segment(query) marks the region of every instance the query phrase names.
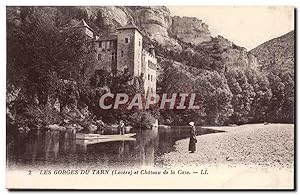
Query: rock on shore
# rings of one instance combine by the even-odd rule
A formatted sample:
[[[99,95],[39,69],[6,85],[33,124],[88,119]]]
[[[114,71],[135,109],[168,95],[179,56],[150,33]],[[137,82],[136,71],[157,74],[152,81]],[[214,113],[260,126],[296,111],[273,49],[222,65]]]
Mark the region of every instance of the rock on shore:
[[[166,167],[179,166],[201,166],[205,165],[212,166],[224,166],[235,167],[239,165],[245,165],[251,167],[255,167],[259,166],[263,167],[292,168],[294,164],[294,125],[290,124],[271,124],[267,125],[261,124],[252,124],[233,127],[216,127],[213,129],[226,131],[219,133],[202,135],[197,137],[198,141],[197,146],[197,151],[194,153],[188,153],[188,144],[189,140],[187,139],[176,142],[176,151],[163,155],[162,159]]]

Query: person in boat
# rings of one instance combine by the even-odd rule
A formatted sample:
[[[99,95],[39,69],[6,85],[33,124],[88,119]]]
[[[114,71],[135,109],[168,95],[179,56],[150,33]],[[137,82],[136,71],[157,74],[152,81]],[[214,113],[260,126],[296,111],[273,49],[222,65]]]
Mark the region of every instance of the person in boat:
[[[105,125],[103,121],[102,120],[98,120],[96,121],[97,129],[98,134],[102,134],[103,136],[104,132],[104,127]]]
[[[194,122],[190,122],[189,125],[191,126],[190,135],[189,146],[188,151],[189,149],[190,153],[194,153],[196,150],[196,145],[197,141],[196,136],[196,129],[194,125]]]
[[[122,119],[119,124],[118,129],[120,135],[124,135],[125,133],[125,125]]]

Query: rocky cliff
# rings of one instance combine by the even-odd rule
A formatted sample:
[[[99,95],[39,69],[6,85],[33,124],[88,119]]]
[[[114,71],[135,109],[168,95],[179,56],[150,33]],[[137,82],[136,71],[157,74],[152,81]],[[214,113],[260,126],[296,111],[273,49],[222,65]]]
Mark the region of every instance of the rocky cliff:
[[[110,6],[105,7],[78,7],[76,8],[87,13],[88,18],[92,19],[96,21],[98,17],[102,17],[103,24],[113,29],[119,26],[123,26],[130,22],[132,22],[138,26],[152,41],[155,41],[163,47],[169,50],[182,51],[182,46],[179,42],[188,43],[193,45],[197,45],[200,43],[211,40],[211,35],[208,29],[208,25],[204,23],[200,20],[194,17],[180,17],[178,16],[172,17],[169,10],[164,6],[138,6],[132,7]]]
[[[104,20],[104,24],[110,26],[123,26],[130,22],[131,21],[133,21],[132,13],[130,9],[126,9],[125,7],[113,6],[104,6],[106,7],[99,6],[101,7],[95,6],[91,6],[87,7],[78,7],[78,9],[82,9],[87,12],[88,17],[93,19],[97,19],[98,16],[102,16],[102,17]]]
[[[205,48],[206,53],[215,53],[222,58],[221,62],[226,66],[231,66],[254,67],[258,66],[258,63],[253,54],[247,52],[245,48],[237,46],[233,43],[222,36],[212,37],[212,36],[209,30],[209,26],[199,19],[194,17],[187,17],[171,16],[170,11],[164,6],[141,6],[137,7],[85,7],[89,16],[93,15],[97,17],[97,12],[101,12],[102,15],[106,24],[114,27],[117,26],[122,26],[129,22],[135,23],[143,31],[145,35],[168,51],[180,52],[189,50],[193,52],[196,47],[201,49],[201,47]]]
[[[182,49],[181,45],[180,45],[176,39],[172,38],[169,34],[169,30],[172,26],[172,17],[170,16],[170,12],[167,8],[163,6],[158,6],[160,7],[140,7],[130,8],[133,10],[133,14],[135,19],[136,25],[140,27],[150,39],[157,42],[165,48],[172,50],[181,51]]]
[[[114,32],[117,27],[123,26],[131,22],[138,26],[143,31],[145,36],[151,41],[157,45],[161,46],[165,50],[180,53],[184,51],[188,51],[193,55],[200,51],[200,55],[214,55],[212,59],[214,61],[216,57],[218,62],[219,63],[230,66],[254,67],[258,65],[257,61],[253,54],[247,52],[245,48],[237,46],[233,43],[222,36],[212,37],[207,24],[195,17],[182,17],[176,16],[172,17],[167,7],[161,6],[132,6],[128,7],[116,6],[107,6],[103,7],[95,6],[88,6],[84,7],[53,7],[49,8],[45,7],[37,9],[40,12],[51,15],[56,12],[56,15],[62,18],[67,18],[74,23],[84,18],[91,27],[98,33],[107,33]],[[13,7],[8,10],[8,16],[13,18],[19,8]],[[157,55],[163,55],[159,51]],[[217,62],[211,62],[215,64]]]
[[[172,24],[170,28],[170,32],[177,38],[182,41],[186,43],[191,43],[189,44],[197,45],[200,43],[204,42],[211,41],[211,35],[209,30],[208,29],[208,25],[204,23],[200,20],[195,17],[183,17],[176,16],[172,17]]]
[[[214,61],[210,63],[215,63],[216,61],[224,66],[231,68],[233,67],[244,68],[257,68],[259,65],[257,60],[255,56],[247,51],[246,48],[235,45],[234,43],[227,39],[219,35],[219,36],[211,38],[211,40],[206,42],[199,43],[197,47],[197,51],[204,54],[204,55],[208,57],[208,56],[212,57],[212,61]]]

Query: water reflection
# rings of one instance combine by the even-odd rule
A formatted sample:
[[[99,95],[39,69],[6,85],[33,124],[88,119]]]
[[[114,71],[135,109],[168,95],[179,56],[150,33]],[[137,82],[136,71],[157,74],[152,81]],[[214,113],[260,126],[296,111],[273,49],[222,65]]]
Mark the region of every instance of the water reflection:
[[[137,147],[138,145],[137,155],[140,159],[139,160],[139,165],[145,166],[145,165],[149,166],[154,165],[155,150],[157,149],[159,137],[158,134],[158,128],[155,128],[151,130],[141,130],[138,132],[137,133]]]
[[[172,128],[135,129],[136,136],[124,141],[114,141],[99,143],[96,141],[92,142],[85,140],[79,140],[75,138],[75,134],[71,132],[49,131],[40,131],[32,132],[22,138],[16,138],[19,140],[23,140],[21,144],[16,142],[9,148],[8,155],[8,165],[37,165],[50,165],[79,166],[85,167],[90,166],[96,167],[111,166],[122,166],[126,167],[131,166],[153,166],[156,162],[157,157],[163,154],[174,150],[174,145],[177,140],[187,138],[189,135],[189,128],[183,127],[176,127]],[[216,131],[199,128],[197,130],[198,135],[216,132]]]

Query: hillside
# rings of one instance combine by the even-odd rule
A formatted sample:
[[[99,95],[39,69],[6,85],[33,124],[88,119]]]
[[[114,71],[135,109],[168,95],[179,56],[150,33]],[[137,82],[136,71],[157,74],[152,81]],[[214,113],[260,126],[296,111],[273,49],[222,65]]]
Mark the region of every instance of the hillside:
[[[254,54],[257,58],[263,69],[275,68],[279,68],[281,70],[294,72],[294,49],[295,51],[294,44],[294,35],[295,37],[294,31],[292,31],[282,36],[275,38],[264,43],[251,50],[250,52]]]
[[[151,119],[158,118],[161,124],[176,125],[186,125],[186,121],[192,120],[199,125],[241,124],[259,122],[282,122],[293,123],[294,117],[294,82],[293,75],[282,72],[260,71],[258,61],[255,55],[261,60],[265,56],[275,52],[278,66],[280,60],[284,61],[282,66],[290,68],[294,61],[292,34],[268,42],[249,52],[244,48],[221,36],[212,36],[209,30],[209,25],[203,22],[200,18],[172,16],[167,7],[161,6],[154,7],[144,6],[127,7],[122,6],[92,7],[7,7],[7,62],[8,94],[13,94],[17,100],[12,102],[8,102],[9,111],[14,111],[12,119],[16,122],[16,117],[24,119],[25,123],[41,123],[40,118],[44,117],[42,122],[48,124],[61,123],[61,118],[65,118],[64,112],[69,113],[65,108],[70,107],[78,113],[81,126],[90,123],[94,116],[101,118],[108,123],[114,123],[118,118],[122,118],[130,124],[139,124],[137,116],[144,115]],[[157,113],[131,113],[129,118],[117,112],[106,113],[98,108],[99,97],[107,91],[117,92],[121,90],[132,93],[136,93],[142,90],[138,85],[130,86],[126,85],[128,76],[120,75],[113,77],[104,71],[95,71],[95,58],[89,55],[93,55],[94,47],[84,41],[81,36],[66,30],[75,25],[83,19],[94,30],[95,34],[104,35],[115,33],[116,29],[129,23],[135,24],[144,33],[143,48],[150,44],[154,46],[158,62],[157,93],[197,93],[196,103],[201,106],[201,110],[191,111],[177,111],[161,110]],[[53,107],[60,103],[59,113],[61,117],[53,111]],[[85,110],[89,111],[88,117],[83,117]],[[42,110],[36,115],[36,109]],[[82,125],[82,118],[87,119]],[[29,121],[27,115],[32,115]],[[23,121],[18,119],[18,124]],[[268,66],[263,64],[264,69]]]

